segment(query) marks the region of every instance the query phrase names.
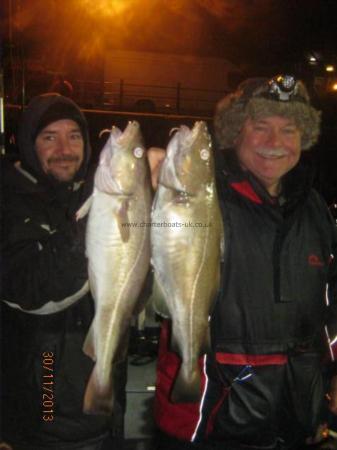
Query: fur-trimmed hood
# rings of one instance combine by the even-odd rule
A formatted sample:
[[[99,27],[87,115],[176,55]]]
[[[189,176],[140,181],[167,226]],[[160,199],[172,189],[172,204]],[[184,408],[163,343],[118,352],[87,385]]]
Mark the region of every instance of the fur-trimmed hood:
[[[293,119],[300,130],[302,135],[301,144],[302,150],[307,150],[317,142],[320,130],[321,113],[311,106],[309,96],[306,88],[302,81],[296,81],[292,76],[278,76],[269,80],[266,78],[255,78],[249,79],[240,84],[236,91],[226,96],[218,103],[214,118],[215,137],[220,148],[224,149],[233,148],[245,121],[249,117],[253,119],[257,119],[268,116],[277,115]],[[292,89],[287,87],[288,85],[283,86],[282,81],[292,79],[293,83]]]

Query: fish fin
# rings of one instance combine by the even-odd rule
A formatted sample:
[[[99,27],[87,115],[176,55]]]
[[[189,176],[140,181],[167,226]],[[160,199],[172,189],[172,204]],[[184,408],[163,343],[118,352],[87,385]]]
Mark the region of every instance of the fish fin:
[[[93,323],[92,323],[88,332],[85,339],[82,350],[88,356],[94,361],[96,361],[96,356],[94,344],[94,332]]]
[[[200,401],[201,395],[201,375],[199,366],[196,364],[194,369],[187,376],[184,372],[184,368],[182,364],[177,375],[171,394],[171,401],[174,403],[194,403]]]
[[[155,312],[162,317],[167,319],[172,317],[171,316],[167,304],[164,289],[158,278],[159,277],[155,277],[153,284],[153,287],[151,296],[149,300]]]
[[[128,210],[129,204],[128,200],[123,200],[120,207],[117,212],[117,221],[120,234],[123,242],[128,242],[130,235],[130,230],[128,216]]]
[[[93,198],[92,194],[82,205],[78,210],[75,215],[76,221],[80,220],[81,219],[87,215],[91,207],[93,199]]]
[[[100,386],[98,382],[97,375],[97,370],[95,365],[88,382],[84,396],[83,409],[84,414],[104,415],[111,416],[113,410],[114,400],[113,383],[111,382],[105,386]]]

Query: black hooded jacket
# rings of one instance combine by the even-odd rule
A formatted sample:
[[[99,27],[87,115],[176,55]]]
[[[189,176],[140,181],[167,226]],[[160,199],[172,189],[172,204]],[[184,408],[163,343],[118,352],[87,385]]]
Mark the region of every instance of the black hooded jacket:
[[[33,99],[23,116],[18,133],[18,143],[21,161],[13,166],[4,163],[2,181],[2,197],[3,201],[2,216],[2,254],[3,262],[1,299],[28,311],[38,310],[49,302],[60,302],[79,291],[87,281],[86,260],[84,254],[84,221],[75,221],[75,213],[92,191],[92,177],[87,173],[90,153],[86,122],[80,110],[70,99],[57,95],[43,95]],[[73,182],[61,183],[43,172],[36,154],[34,143],[37,132],[46,117],[57,120],[61,114],[66,115],[79,123],[84,139],[84,155],[83,162]],[[53,312],[63,307],[49,307],[45,312]],[[50,115],[56,110],[58,114]]]
[[[322,343],[326,341],[325,324],[332,342],[337,334],[337,238],[336,229],[325,202],[312,187],[312,172],[308,164],[301,162],[284,177],[282,193],[277,200],[272,198],[252,174],[242,171],[232,160],[226,160],[227,167],[219,171],[218,184],[228,245],[225,255],[220,292],[213,315],[212,325],[217,352],[240,354],[260,354],[284,352],[299,346],[309,349],[323,350]]]
[[[312,176],[308,167],[301,162],[282,179],[282,195],[275,200],[251,173],[240,168],[235,158],[219,153],[217,160],[217,185],[224,224],[225,248],[222,264],[220,287],[211,316],[212,351],[200,361],[202,380],[202,403],[172,403],[170,397],[180,363],[179,358],[169,348],[170,327],[164,324],[158,358],[155,406],[156,425],[165,433],[181,440],[196,441],[210,439],[217,441],[213,448],[239,448],[239,443],[249,444],[253,448],[272,448],[277,437],[292,443],[316,432],[323,398],[321,375],[324,360],[331,369],[330,375],[335,373],[337,357],[337,231],[324,201],[312,187]]]
[[[2,278],[1,291],[2,309],[2,365],[3,369],[2,398],[2,432],[4,440],[12,444],[30,444],[34,450],[46,446],[57,449],[75,449],[79,443],[101,438],[111,427],[111,419],[101,416],[91,416],[82,414],[82,405],[85,388],[94,363],[82,352],[82,345],[93,317],[94,307],[87,285],[87,264],[84,245],[85,220],[75,221],[75,213],[92,191],[92,178],[88,172],[90,149],[85,118],[75,104],[69,99],[54,94],[35,97],[24,113],[18,135],[21,164],[3,164],[2,185]],[[69,183],[60,183],[42,172],[34,147],[35,137],[46,121],[58,120],[63,117],[75,120],[80,126],[84,140],[84,161],[74,181]]]

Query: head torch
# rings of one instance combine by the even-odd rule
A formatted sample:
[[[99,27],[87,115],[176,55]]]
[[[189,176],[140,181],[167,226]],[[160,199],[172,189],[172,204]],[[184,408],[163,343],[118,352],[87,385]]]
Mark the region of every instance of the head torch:
[[[304,103],[308,103],[309,100],[306,91],[302,88],[300,83],[294,76],[290,75],[279,75],[266,82],[266,84],[256,91],[253,95],[255,97],[262,97],[273,100],[284,102],[298,101]]]

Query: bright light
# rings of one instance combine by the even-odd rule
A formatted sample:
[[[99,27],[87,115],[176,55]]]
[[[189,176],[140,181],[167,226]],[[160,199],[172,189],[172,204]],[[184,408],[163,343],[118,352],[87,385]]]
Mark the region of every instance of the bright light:
[[[318,60],[317,57],[312,54],[308,54],[310,55],[307,55],[307,58],[308,64],[312,65],[316,65],[318,64]]]
[[[88,0],[82,0],[83,7],[86,7],[87,11],[94,15],[99,14],[105,16],[115,16],[120,14],[124,12],[130,5],[131,1],[125,0],[94,0],[96,1]]]
[[[333,91],[337,91],[337,82],[332,85],[332,89]]]
[[[333,65],[327,65],[325,68],[326,71],[329,72],[334,72],[335,69]]]

